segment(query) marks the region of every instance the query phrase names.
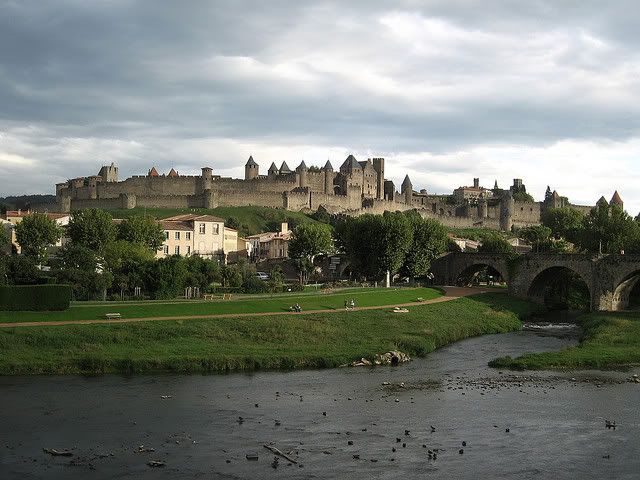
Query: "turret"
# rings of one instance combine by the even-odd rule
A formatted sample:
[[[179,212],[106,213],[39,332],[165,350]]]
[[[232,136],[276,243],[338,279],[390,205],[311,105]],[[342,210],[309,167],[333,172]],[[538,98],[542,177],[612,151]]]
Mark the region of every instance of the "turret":
[[[377,186],[376,199],[384,199],[385,196],[384,191],[384,172],[385,162],[384,158],[373,158],[373,167],[377,174]]]
[[[478,212],[478,217],[484,219],[488,217],[488,205],[487,201],[484,197],[480,197],[478,201],[478,206],[477,204]]]
[[[308,183],[307,172],[308,174],[308,169],[304,161],[304,159],[296,169],[296,174],[298,182],[298,186],[302,188],[307,187]]]
[[[624,204],[617,190],[614,193],[612,198],[610,202],[609,201],[610,205],[616,205],[620,207],[621,208],[623,208]]]
[[[272,163],[268,170],[268,177],[270,178],[274,178],[279,175],[279,171],[274,162],[272,162]]]
[[[286,161],[283,161],[279,170],[279,174],[282,175],[293,173],[286,163]]]
[[[404,203],[411,205],[412,203],[412,199],[413,189],[412,184],[408,175],[409,174],[407,174],[401,186],[401,192],[404,198]]]
[[[212,169],[209,167],[204,167],[201,169],[202,173],[202,187],[203,191],[211,190],[212,186]]]
[[[245,180],[250,180],[258,177],[259,173],[259,166],[254,160],[252,156],[250,156],[246,164],[245,165]]]
[[[500,208],[500,226],[501,230],[506,231],[511,231],[513,224],[513,214],[515,207],[515,203],[513,197],[510,192],[501,199]]]
[[[324,194],[334,194],[333,181],[334,176],[333,169],[332,165],[328,159],[323,169],[324,175]]]

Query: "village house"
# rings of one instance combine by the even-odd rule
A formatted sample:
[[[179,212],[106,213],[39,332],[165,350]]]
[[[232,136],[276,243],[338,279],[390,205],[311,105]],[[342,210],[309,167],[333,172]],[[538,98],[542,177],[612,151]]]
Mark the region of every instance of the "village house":
[[[29,210],[16,210],[14,211],[8,210],[0,220],[0,224],[4,229],[11,243],[15,248],[17,253],[21,254],[21,248],[16,238],[15,227],[18,224],[27,216],[36,213]],[[69,223],[70,215],[65,213],[44,213],[48,218],[54,221],[60,227],[66,227]],[[58,248],[63,246],[69,241],[64,235],[59,241],[50,247]]]
[[[288,258],[288,244],[291,236],[291,232],[288,227],[288,222],[282,223],[280,232],[267,232],[249,236],[246,238],[251,244],[251,257],[252,261],[258,261],[270,259],[277,259]]]

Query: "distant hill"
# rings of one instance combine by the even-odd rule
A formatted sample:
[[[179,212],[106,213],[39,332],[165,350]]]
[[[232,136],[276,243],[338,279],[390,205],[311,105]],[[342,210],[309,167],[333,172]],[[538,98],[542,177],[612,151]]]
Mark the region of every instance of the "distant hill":
[[[280,231],[281,222],[288,222],[290,230],[302,222],[317,222],[305,213],[268,207],[254,206],[243,206],[241,207],[220,207],[212,209],[196,208],[143,208],[108,210],[114,218],[125,218],[135,215],[147,214],[159,219],[186,213],[208,214],[224,218],[226,226],[239,230],[240,234],[245,236],[267,231]]]
[[[15,210],[20,209],[25,210],[40,204],[45,204],[55,202],[56,198],[55,195],[23,195],[17,196],[0,197],[0,210],[3,214],[7,210]]]

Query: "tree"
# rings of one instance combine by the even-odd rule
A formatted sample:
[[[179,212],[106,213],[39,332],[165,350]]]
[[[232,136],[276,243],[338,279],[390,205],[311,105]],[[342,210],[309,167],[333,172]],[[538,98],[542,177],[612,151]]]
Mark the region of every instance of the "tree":
[[[108,212],[98,209],[86,209],[73,212],[67,230],[69,237],[74,245],[87,247],[101,256],[106,246],[115,240],[116,236],[116,229],[111,216]]]
[[[496,235],[489,235],[485,236],[482,240],[482,244],[478,247],[478,252],[485,253],[489,253],[510,254],[514,253],[514,249],[502,236]]]
[[[21,248],[24,255],[34,258],[39,265],[46,259],[47,247],[56,243],[62,237],[62,230],[54,221],[44,214],[35,213],[26,216],[15,227],[16,239]]]
[[[409,277],[414,278],[426,275],[430,268],[432,260],[442,253],[446,252],[449,245],[449,240],[446,228],[438,221],[431,219],[424,219],[418,214],[414,212],[408,216],[412,231],[412,240],[411,245],[406,255],[401,269],[401,273]]]
[[[156,252],[162,245],[164,241],[164,232],[161,225],[151,216],[136,215],[127,219],[119,225],[116,238],[145,246],[153,252]]]
[[[543,211],[541,218],[542,225],[551,229],[552,235],[555,239],[563,238],[571,242],[575,243],[580,234],[582,223],[584,216],[580,211],[570,207],[564,207],[560,208],[553,208]]]
[[[100,260],[95,252],[86,246],[76,245],[72,243],[64,248],[60,253],[58,270],[56,274],[60,283],[67,283],[71,285],[73,294],[73,298],[87,300],[106,297],[106,291],[111,287],[114,276],[110,271],[105,270]]]
[[[529,194],[523,191],[520,191],[513,194],[513,199],[518,202],[526,202],[531,203],[535,202],[534,198]]]
[[[327,254],[333,250],[333,241],[330,227],[324,224],[306,223],[302,223],[293,230],[289,243],[288,248],[289,257],[295,260],[296,266],[299,272],[301,283],[306,283],[309,274],[313,269],[313,262],[316,256],[322,254]]]
[[[542,225],[533,225],[520,230],[519,235],[520,237],[532,245],[532,249],[536,252],[540,252],[548,250],[550,247],[550,237],[552,232],[550,228]]]
[[[610,254],[615,254],[624,251],[631,253],[637,253],[640,249],[640,225],[635,221],[618,205],[610,205],[602,198],[583,220],[581,232],[577,242],[581,249],[594,253],[600,252]]]

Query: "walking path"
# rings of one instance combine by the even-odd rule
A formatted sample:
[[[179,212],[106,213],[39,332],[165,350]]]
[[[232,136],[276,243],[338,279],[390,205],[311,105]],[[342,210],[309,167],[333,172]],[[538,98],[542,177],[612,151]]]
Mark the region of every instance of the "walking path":
[[[53,321],[19,322],[6,322],[0,323],[0,328],[13,327],[52,326],[106,324],[116,324],[153,321],[183,320],[226,318],[234,318],[289,315],[307,315],[321,313],[335,313],[341,309],[319,309],[317,310],[307,310],[300,312],[293,312],[289,311],[283,312],[239,313],[179,316],[146,317],[111,319],[75,320]],[[467,296],[490,292],[500,293],[500,290],[490,289],[442,286],[445,295],[421,302],[414,302],[376,306],[356,307],[348,311],[376,310],[439,303],[450,301]]]

